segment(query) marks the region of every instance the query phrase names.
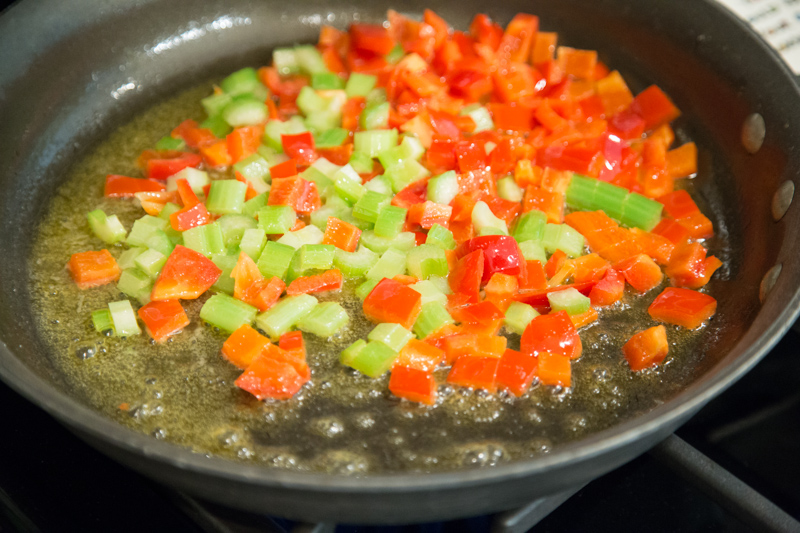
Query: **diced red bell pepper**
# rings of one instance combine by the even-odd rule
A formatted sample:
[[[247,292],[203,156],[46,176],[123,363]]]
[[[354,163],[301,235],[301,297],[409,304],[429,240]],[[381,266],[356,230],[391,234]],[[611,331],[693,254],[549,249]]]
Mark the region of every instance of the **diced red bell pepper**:
[[[498,357],[485,357],[466,355],[457,359],[448,374],[447,382],[456,385],[467,387],[484,389],[492,393],[496,391],[496,386],[495,379],[500,360]]]
[[[195,251],[178,244],[168,258],[159,276],[154,285],[151,295],[151,300],[158,301],[177,299],[196,299],[212,286],[223,272],[209,259]]]
[[[523,258],[515,239],[511,236],[501,235],[486,235],[473,238],[461,244],[457,250],[457,256],[462,258],[478,250],[482,250],[484,262],[481,279],[481,283],[487,283],[494,273],[498,272],[515,276],[519,275]]]
[[[520,283],[517,277],[501,273],[494,273],[485,287],[486,300],[494,304],[498,309],[504,313],[515,297],[519,290]],[[527,270],[527,265],[523,261],[520,276],[521,278],[523,269]]]
[[[343,277],[341,271],[337,269],[331,269],[319,274],[308,276],[300,277],[292,281],[286,289],[287,295],[293,295],[341,290],[343,283]]]
[[[693,242],[677,246],[666,268],[666,273],[673,285],[693,289],[698,289],[706,285],[715,271],[722,265],[721,261],[713,256],[706,257],[707,251],[700,243]]]
[[[401,351],[394,363],[394,367],[402,366],[406,367],[413,368],[427,372],[432,372],[441,364],[445,361],[446,355],[444,351],[431,344],[415,339],[411,339]]]
[[[623,260],[614,264],[614,269],[622,273],[628,283],[640,292],[645,292],[661,284],[663,278],[663,274],[660,267],[647,254],[639,254]]]
[[[522,396],[528,389],[533,381],[536,377],[538,368],[538,362],[535,356],[510,349],[506,349],[499,363],[496,375],[496,383],[499,387],[507,390],[517,397]]]
[[[120,279],[121,271],[115,259],[108,250],[104,249],[99,251],[89,251],[72,254],[67,266],[72,278],[80,289],[84,289],[104,285]]]
[[[625,279],[621,274],[612,268],[608,268],[603,278],[594,285],[589,294],[591,304],[595,306],[606,306],[614,304],[622,298],[624,293]]]
[[[716,313],[717,301],[709,295],[685,288],[667,287],[653,302],[648,309],[650,316],[655,320],[685,327],[691,329],[695,329]]]
[[[654,84],[637,95],[631,104],[630,108],[631,112],[641,117],[644,121],[644,130],[650,130],[665,123],[670,122],[679,116],[680,112],[663,91]]]
[[[197,154],[186,152],[180,154],[180,156],[168,159],[160,159],[156,158],[148,160],[146,164],[146,172],[147,178],[160,180],[164,180],[187,167],[197,167],[202,161],[202,157]]]
[[[540,382],[544,385],[570,387],[571,385],[571,366],[570,359],[557,353],[541,352],[537,358],[538,367],[537,371]]]
[[[239,368],[244,370],[250,365],[257,356],[261,354],[270,343],[269,339],[262,335],[248,324],[243,324],[227,338],[222,347],[222,355],[230,362]]]
[[[479,324],[489,320],[500,319],[504,317],[504,313],[491,302],[485,301],[478,303],[472,304],[453,310],[452,314],[454,319],[458,322]]]
[[[434,405],[436,401],[436,383],[432,372],[404,366],[393,366],[388,387],[394,395],[411,401],[428,405]]]
[[[104,197],[131,197],[140,192],[157,192],[165,190],[165,186],[160,182],[149,179],[143,179],[117,175],[107,175],[104,190]]]
[[[444,138],[440,136],[434,135],[431,145],[425,155],[427,164],[439,171],[443,172],[449,170],[454,170],[456,167],[455,142],[448,138]]]
[[[349,31],[351,42],[351,46],[355,49],[371,52],[381,55],[386,55],[394,48],[395,43],[388,29],[378,24],[351,24]]]
[[[298,174],[297,169],[297,161],[293,159],[288,160],[283,162],[276,165],[270,167],[270,174],[272,179],[279,178],[286,178],[295,176]]]
[[[398,323],[407,329],[411,329],[419,313],[421,306],[421,295],[412,289],[392,279],[384,278],[372,290],[363,303],[363,309],[367,318],[376,322],[383,322]]]
[[[557,250],[550,257],[545,265],[544,269],[548,279],[553,278],[561,269],[567,262],[567,257],[566,253],[561,250]]]
[[[164,301],[152,301],[140,308],[137,312],[138,316],[142,320],[149,335],[157,342],[163,342],[176,333],[177,333],[190,323],[189,319],[178,300],[168,300]]]
[[[283,350],[294,355],[304,361],[306,357],[306,349],[302,331],[291,331],[280,336],[278,346]]]
[[[322,244],[329,244],[348,252],[354,252],[357,248],[361,233],[361,230],[349,223],[343,221],[335,217],[328,217],[326,228],[323,238]]]
[[[426,201],[412,205],[408,208],[407,223],[412,227],[417,225],[424,229],[429,229],[436,224],[446,227],[448,227],[453,208],[451,206],[438,204],[430,201]]]
[[[453,292],[463,294],[467,296],[469,302],[479,302],[479,293],[485,265],[484,252],[482,249],[477,249],[460,258],[455,267],[450,272],[448,276],[448,283]]]
[[[566,311],[559,311],[551,314],[537,316],[528,324],[521,338],[521,353],[536,356],[544,352],[561,355],[570,359],[576,359],[580,357],[582,350],[581,340]]]
[[[422,179],[411,184],[396,194],[391,201],[392,205],[408,209],[414,205],[426,202],[427,200],[427,180]]]
[[[666,328],[662,325],[658,325],[636,333],[630,338],[622,348],[623,353],[632,371],[639,371],[660,364],[668,354],[669,348],[666,331]]]
[[[211,217],[205,206],[193,191],[187,180],[181,179],[177,181],[178,192],[183,204],[182,209],[170,215],[170,226],[177,231],[184,231],[194,227],[204,225],[211,222]]]
[[[283,149],[286,155],[298,162],[302,165],[307,166],[311,164],[317,159],[317,155],[315,151],[315,141],[310,131],[292,135],[281,135],[281,140]]]
[[[261,142],[264,131],[264,125],[258,125],[254,126],[248,126],[236,128],[226,136],[227,151],[230,157],[230,164],[234,164],[255,153]]]
[[[461,173],[485,168],[486,164],[486,153],[482,146],[472,141],[461,141],[455,144],[455,152],[458,168]]]
[[[574,268],[573,275],[575,283],[583,283],[589,281],[600,281],[610,266],[610,263],[595,253],[591,253],[571,260]]]
[[[249,392],[261,401],[268,398],[282,400],[288,399],[295,395],[308,380],[300,374],[290,362],[269,356],[267,353],[263,352],[252,361],[245,371],[235,382],[238,387]]]

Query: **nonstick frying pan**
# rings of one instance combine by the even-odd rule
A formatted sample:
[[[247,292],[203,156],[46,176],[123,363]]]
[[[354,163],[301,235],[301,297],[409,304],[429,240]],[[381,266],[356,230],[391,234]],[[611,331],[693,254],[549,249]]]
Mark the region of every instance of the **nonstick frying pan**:
[[[572,46],[595,49],[633,80],[661,85],[684,112],[687,130],[704,150],[700,163],[705,179],[697,190],[716,215],[717,231],[730,241],[730,252],[716,289],[720,308],[712,331],[704,341],[705,357],[689,387],[647,413],[536,458],[488,468],[432,474],[371,475],[358,478],[273,470],[201,455],[122,427],[87,407],[73,393],[56,370],[37,331],[27,287],[29,250],[36,223],[70,164],[99,139],[147,105],[178,89],[247,64],[261,64],[273,46],[314,41],[321,22],[345,27],[352,19],[381,20],[388,7],[415,15],[431,5],[415,0],[401,0],[392,4],[356,0],[349,2],[312,0],[289,3],[274,1],[112,0],[22,1],[0,16],[0,192],[0,342],[0,377],[106,454],[155,479],[198,496],[243,509],[306,520],[372,523],[399,523],[452,518],[511,508],[531,499],[584,483],[618,466],[655,445],[755,364],[790,326],[800,307],[800,270],[796,256],[800,211],[791,203],[800,162],[800,96],[792,76],[774,52],[744,24],[711,1],[635,0],[506,1],[500,6],[458,1],[434,6],[451,24],[465,29],[474,13],[485,12],[503,24],[519,11],[533,13]]]

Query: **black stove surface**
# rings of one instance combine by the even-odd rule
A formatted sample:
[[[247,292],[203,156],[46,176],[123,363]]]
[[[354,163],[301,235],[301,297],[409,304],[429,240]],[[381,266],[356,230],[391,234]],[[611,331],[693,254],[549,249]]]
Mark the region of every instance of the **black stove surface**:
[[[0,531],[142,531],[146,530],[243,532],[292,530],[293,522],[239,513],[208,504],[199,505],[131,471],[93,450],[49,416],[0,384],[0,420],[4,421],[0,462]],[[712,402],[676,433],[684,439],[796,518],[800,518],[800,357],[800,334],[791,330],[769,355],[735,385]],[[533,528],[536,533],[597,530],[640,531],[751,531],[652,454],[646,454],[587,485]],[[379,528],[382,532],[489,532],[494,517],[486,516],[444,523]],[[377,531],[378,528],[338,526],[337,531]]]

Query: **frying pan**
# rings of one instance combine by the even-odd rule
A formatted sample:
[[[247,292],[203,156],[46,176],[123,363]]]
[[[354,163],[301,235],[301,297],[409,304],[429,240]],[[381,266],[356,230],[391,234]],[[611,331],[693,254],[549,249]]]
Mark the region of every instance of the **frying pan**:
[[[800,96],[792,76],[773,51],[737,19],[710,1],[641,0],[509,0],[497,6],[469,0],[434,6],[455,27],[466,28],[473,13],[485,12],[503,24],[521,10],[539,15],[545,28],[559,31],[565,44],[601,50],[602,58],[641,83],[656,83],[667,91],[684,112],[686,128],[702,148],[700,196],[716,213],[716,230],[730,241],[730,252],[716,289],[720,311],[704,343],[705,355],[692,383],[673,398],[644,414],[538,457],[489,468],[430,474],[370,475],[358,478],[273,470],[201,455],[122,427],[87,407],[59,375],[37,331],[27,287],[29,250],[36,223],[72,161],[137,111],[182,87],[247,64],[261,64],[273,46],[314,41],[322,21],[344,27],[354,19],[381,20],[388,6],[415,15],[430,5],[418,0],[399,0],[391,5],[365,0],[254,1],[144,0],[40,0],[17,3],[0,18],[0,192],[0,258],[0,375],[7,384],[47,411],[101,451],[159,481],[204,498],[251,511],[272,513],[295,519],[357,523],[402,523],[453,518],[511,508],[534,498],[582,484],[626,462],[656,444],[749,369],[773,346],[798,314],[800,277],[796,252],[800,211],[791,201],[800,163]]]

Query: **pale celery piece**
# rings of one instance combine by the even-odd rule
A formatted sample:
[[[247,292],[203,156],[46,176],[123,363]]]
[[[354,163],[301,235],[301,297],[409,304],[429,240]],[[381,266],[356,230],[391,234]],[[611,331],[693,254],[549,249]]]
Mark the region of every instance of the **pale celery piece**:
[[[348,252],[337,248],[335,251],[333,264],[335,268],[339,269],[346,278],[360,278],[364,276],[369,269],[373,267],[380,256],[362,245],[354,252]]]
[[[447,260],[444,249],[436,245],[424,243],[411,249],[406,256],[406,267],[410,275],[420,279],[427,279],[430,275],[445,276],[448,274],[448,269]]]
[[[416,239],[414,233],[410,232],[402,232],[392,238],[377,236],[373,230],[362,231],[361,238],[361,244],[373,251],[380,254],[386,252],[390,247],[400,251],[410,251],[416,244]]]
[[[187,167],[167,178],[166,186],[168,191],[172,191],[177,190],[177,181],[181,179],[186,179],[190,187],[195,193],[202,193],[204,187],[210,184],[210,179],[208,173],[192,167]]]
[[[367,278],[363,283],[356,288],[355,293],[358,298],[363,301],[370,293],[374,288],[383,278],[372,278],[374,279]]]
[[[206,301],[201,309],[200,314],[201,319],[218,328],[229,333],[233,333],[237,329],[243,325],[252,323],[255,318],[257,312],[256,308],[248,304],[223,293],[219,293],[212,296]]]
[[[314,309],[318,305],[318,300],[313,296],[307,294],[285,297],[270,309],[260,314],[256,318],[256,326],[273,338],[277,338],[287,332]]]
[[[446,305],[448,301],[446,294],[440,290],[439,286],[434,282],[428,279],[429,280],[423,280],[408,286],[417,292],[422,296],[421,301],[421,305],[434,301],[441,303],[442,305]]]
[[[108,308],[97,310],[91,313],[91,319],[95,330],[99,333],[104,333],[109,330],[113,336],[114,332],[114,326],[111,314]]]
[[[573,287],[562,290],[548,293],[547,296],[552,312],[565,311],[571,315],[581,314],[589,310],[590,306],[590,298],[582,294]]]
[[[123,270],[117,283],[117,289],[125,295],[135,299],[143,305],[149,303],[153,284],[153,279],[137,267]]]
[[[508,230],[506,222],[494,215],[494,214],[486,203],[482,201],[478,201],[473,208],[471,219],[476,232],[480,234],[485,229],[495,230],[498,233],[482,233],[485,234],[495,234],[508,235]]]
[[[230,295],[234,294],[235,280],[231,276],[232,271],[238,261],[238,254],[219,254],[211,256],[211,261],[223,271],[212,286],[212,289],[218,292],[223,292]]]
[[[132,247],[127,250],[123,252],[117,260],[117,265],[123,270],[136,267],[135,261],[136,257],[148,249],[144,247]]]
[[[534,241],[524,241],[519,244],[520,251],[526,261],[535,260],[539,261],[544,265],[547,261],[547,255],[543,246],[540,242]]]
[[[399,353],[408,342],[414,337],[413,333],[404,328],[400,324],[388,323],[380,323],[368,335],[368,341],[373,342],[380,342],[388,346],[394,351]]]
[[[245,197],[247,189],[247,184],[243,182],[233,179],[227,179],[225,180],[216,180],[211,183],[206,202],[206,208],[210,213],[219,215],[236,214],[242,213],[245,201]]]
[[[257,263],[259,270],[264,277],[268,279],[275,277],[285,279],[295,252],[295,248],[273,241],[268,241],[265,246]]]
[[[263,229],[257,228],[250,228],[245,230],[239,245],[240,251],[245,252],[249,257],[257,262],[267,241],[266,233]]]
[[[258,213],[258,225],[268,234],[284,234],[290,230],[294,225],[296,221],[296,212],[289,206],[268,205],[260,209]]]
[[[512,302],[506,311],[504,322],[506,326],[513,332],[521,336],[528,325],[539,313],[530,305],[520,302]]]
[[[111,244],[125,240],[127,232],[122,224],[116,215],[107,216],[104,211],[98,209],[88,213],[87,217],[90,227],[96,236],[106,243]]]
[[[457,176],[454,171],[448,171],[430,179],[428,183],[427,195],[427,199],[436,203],[444,205],[449,205],[458,193],[459,189]]]
[[[379,377],[388,371],[398,356],[399,354],[381,342],[370,342],[353,348],[352,353],[342,354],[340,360],[344,364],[370,377],[375,378]]]
[[[497,181],[497,186],[498,196],[503,199],[519,203],[523,200],[524,191],[516,183],[513,177],[506,177]]]
[[[140,329],[133,309],[129,300],[121,300],[123,301],[109,302],[108,307],[114,327],[116,336],[123,337],[141,334],[141,329]]]
[[[584,237],[575,229],[565,224],[551,224],[549,223],[545,226],[542,240],[542,244],[547,252],[552,254],[557,250],[561,250],[570,257],[577,257],[583,254],[585,243]]]
[[[429,230],[427,235],[426,244],[429,244],[437,246],[445,250],[453,250],[457,246],[452,232],[448,229],[438,224],[434,224]]]
[[[212,255],[224,253],[226,249],[220,224],[217,222],[214,223],[197,226],[183,232],[184,246],[200,253],[205,256],[210,258]]]
[[[535,209],[521,215],[517,221],[512,234],[519,244],[520,243],[531,240],[539,242],[543,239],[544,231],[547,221],[547,216],[542,212]]]
[[[367,279],[373,279],[392,278],[398,275],[406,274],[406,264],[404,252],[399,251],[393,248],[389,248],[380,258],[375,264],[366,274]]]
[[[413,331],[418,338],[423,339],[440,329],[446,325],[455,323],[453,319],[447,310],[444,304],[436,301],[432,301],[423,305],[413,327]]]
[[[317,305],[313,310],[300,320],[297,324],[298,329],[325,338],[329,337],[339,332],[349,321],[349,317],[347,313],[341,305],[335,302],[324,302]]]
[[[134,261],[135,265],[151,279],[157,278],[167,259],[167,257],[156,250],[149,249],[138,255]]]

